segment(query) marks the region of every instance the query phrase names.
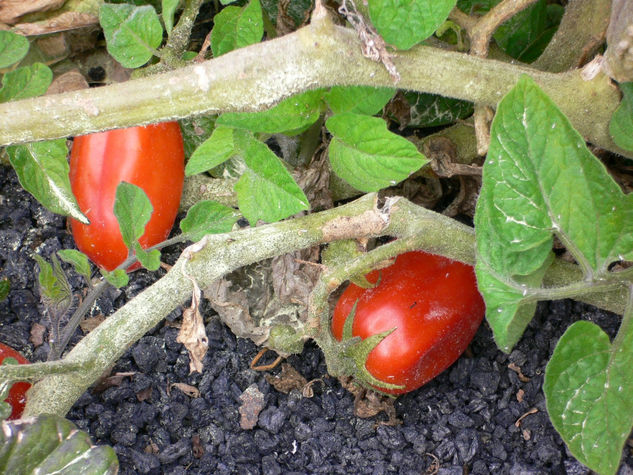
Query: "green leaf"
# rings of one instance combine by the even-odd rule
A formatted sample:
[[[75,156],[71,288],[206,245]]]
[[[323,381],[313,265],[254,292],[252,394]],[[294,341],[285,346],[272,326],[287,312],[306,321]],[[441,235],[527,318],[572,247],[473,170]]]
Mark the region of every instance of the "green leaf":
[[[9,31],[0,30],[0,69],[6,68],[22,60],[26,55],[29,49],[29,42],[26,37]]]
[[[207,171],[219,165],[229,159],[236,151],[233,136],[233,129],[229,127],[219,126],[213,132],[210,138],[205,141],[194,151],[186,165],[185,171],[186,177]]]
[[[129,68],[137,68],[148,62],[161,44],[163,31],[157,14],[153,7],[148,5],[138,7],[126,4],[103,4],[100,9],[99,20],[104,32],[108,52],[123,66]]]
[[[36,254],[32,255],[39,265],[40,271],[38,275],[39,286],[41,295],[47,306],[53,306],[59,309],[67,308],[72,301],[72,290],[65,273],[62,268],[57,258],[53,255],[51,259],[52,265],[40,256]]]
[[[180,3],[180,0],[162,0],[162,15],[163,21],[165,25],[165,29],[170,35],[173,28],[174,17],[177,8]]]
[[[53,415],[41,415],[35,418],[4,422],[4,430],[0,432],[0,472],[15,475],[27,475],[35,473],[61,473],[70,474],[89,473],[95,475],[113,475],[118,472],[119,464],[114,450],[108,446],[94,446],[86,433],[80,430],[71,422],[61,417]]]
[[[426,164],[428,160],[419,152],[413,143],[387,130],[385,120],[351,113],[345,113],[330,117],[326,122],[326,126],[333,136],[329,149],[330,162],[335,173],[358,190],[366,192],[377,191],[383,188],[394,185],[403,180]]]
[[[264,144],[254,139],[249,133],[236,131],[236,140],[241,150],[246,169],[235,185],[239,208],[248,221],[253,225],[259,220],[270,222],[278,221],[301,211],[309,209],[309,203],[304,193],[296,183],[279,158]]]
[[[627,150],[633,150],[633,82],[618,84],[623,95],[622,100],[612,116],[609,126],[609,131],[615,143],[620,147]]]
[[[594,322],[580,321],[570,326],[559,341],[546,368],[544,386],[547,408],[552,423],[576,458],[592,470],[601,474],[615,474],[621,458],[623,447],[633,425],[633,341],[632,308],[629,304],[616,339],[611,344],[607,335]]]
[[[233,50],[257,43],[261,40],[264,31],[261,5],[259,0],[251,0],[248,4],[240,9],[240,7],[230,6],[223,9],[214,17],[214,25],[211,35],[211,47],[214,57],[217,57]]]
[[[90,282],[90,278],[92,273],[90,264],[87,256],[79,251],[74,249],[65,249],[57,252],[60,258],[65,262],[72,265],[76,272],[83,276],[87,282]]]
[[[0,279],[0,301],[2,301],[6,299],[7,298],[10,291],[10,282],[8,278],[2,278],[4,279]]]
[[[321,113],[321,98],[324,90],[318,89],[287,98],[272,108],[264,111],[253,113],[225,113],[218,118],[217,124],[225,125],[248,130],[258,133],[286,133],[298,130],[304,129],[317,121]]]
[[[378,88],[362,86],[334,86],[326,93],[324,97],[333,113],[337,114],[345,112],[352,112],[360,114],[371,115],[378,114],[395,94],[395,90],[391,88]]]
[[[410,107],[410,117],[408,123],[402,124],[411,127],[433,127],[455,123],[457,121],[472,115],[474,108],[471,102],[445,97],[438,95],[407,91],[403,94]]]
[[[2,79],[2,88],[0,88],[0,103],[5,102],[39,96],[45,93],[52,82],[53,76],[51,69],[47,66],[41,63],[34,63],[33,65],[21,67],[15,70],[7,72]]]
[[[196,149],[206,140],[210,137],[215,128],[215,116],[197,116],[181,120],[180,122],[183,138],[185,153],[185,158],[188,160]]]
[[[241,216],[234,209],[213,201],[201,201],[192,206],[187,213],[187,215],[180,223],[180,227],[183,233],[190,240],[195,242],[201,239],[207,234],[223,233],[231,231],[233,226]]]
[[[135,255],[138,260],[142,266],[151,271],[157,270],[160,266],[160,259],[161,255],[159,249],[154,249],[150,251],[147,251],[141,247],[140,243],[135,242],[133,247]]]
[[[558,237],[580,265],[589,281],[603,277],[613,261],[633,259],[633,195],[625,195],[609,175],[604,165],[591,154],[580,135],[556,106],[529,77],[523,76],[499,104],[492,126],[489,152],[483,170],[483,181],[475,216],[477,239],[477,276],[480,290],[486,302],[487,318],[493,329],[497,343],[504,351],[509,351],[518,339],[529,319],[516,313],[523,298],[529,298],[531,292],[539,286],[540,277],[551,258],[553,235]]]
[[[144,191],[138,186],[125,182],[121,182],[117,188],[114,205],[114,213],[118,220],[123,240],[128,248],[132,249],[134,244],[144,233],[145,227],[149,221],[153,210],[153,206]]]
[[[447,19],[448,15],[455,5],[457,0],[369,0],[369,12],[371,20],[376,29],[386,42],[399,49],[406,50],[432,35],[439,26]]]
[[[101,273],[108,282],[112,285],[117,288],[123,287],[127,285],[129,281],[129,276],[125,270],[121,269],[116,269],[111,272],[105,271],[104,269],[100,269]]]
[[[10,162],[17,174],[22,187],[31,194],[45,207],[52,212],[70,216],[85,224],[89,223],[88,219],[82,213],[72,193],[69,177],[69,167],[66,157],[68,152],[64,138],[51,141],[31,143],[26,145],[7,147]]]

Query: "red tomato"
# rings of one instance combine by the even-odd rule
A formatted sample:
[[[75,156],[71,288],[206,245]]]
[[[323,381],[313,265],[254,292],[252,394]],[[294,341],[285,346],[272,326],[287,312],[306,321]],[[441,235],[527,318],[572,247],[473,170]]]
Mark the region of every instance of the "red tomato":
[[[184,153],[182,136],[178,122],[169,122],[149,126],[121,129],[81,136],[74,139],[70,161],[70,178],[72,189],[80,208],[90,221],[88,226],[71,218],[71,226],[74,239],[79,250],[87,255],[97,265],[111,272],[128,257],[128,250],[123,241],[113,209],[117,185],[124,181],[139,186],[144,190],[153,206],[153,212],[144,234],[139,240],[142,247],[146,248],[163,241],[168,237],[178,211],[184,179]]]
[[[335,308],[332,323],[332,332],[336,339],[341,340],[345,321],[356,301],[358,301],[351,334],[364,338],[395,328],[393,332],[378,344],[367,357],[366,368],[375,378],[388,383],[405,386],[399,390],[379,390],[393,394],[401,394],[418,388],[446,369],[463,353],[474,336],[484,316],[485,308],[483,300],[477,289],[473,267],[446,258],[418,251],[398,255],[394,264],[381,270],[369,273],[366,278],[373,283],[380,281],[376,288],[364,289],[352,284],[343,292]]]
[[[26,382],[16,382],[10,388],[8,397],[4,400],[12,406],[12,411],[9,419],[11,420],[20,418],[23,412],[26,402],[26,392],[31,386],[31,384]],[[0,363],[1,365],[5,358],[13,358],[21,364],[27,364],[30,362],[14,349],[4,344],[0,343]]]

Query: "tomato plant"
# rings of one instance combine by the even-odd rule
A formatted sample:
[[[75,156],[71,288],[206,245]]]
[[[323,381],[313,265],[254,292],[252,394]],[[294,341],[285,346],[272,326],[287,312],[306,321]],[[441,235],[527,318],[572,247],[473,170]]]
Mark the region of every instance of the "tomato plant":
[[[10,387],[8,397],[4,400],[11,405],[12,409],[11,415],[9,417],[11,420],[20,418],[23,412],[26,402],[26,392],[31,386],[31,384],[26,382],[16,382]],[[0,343],[0,364],[2,364],[6,358],[13,358],[20,364],[27,364],[30,362],[18,352],[12,348],[4,344]]]
[[[370,374],[381,381],[404,387],[400,389],[380,389],[384,392],[399,394],[417,389],[447,368],[462,354],[474,336],[484,316],[484,302],[477,289],[473,267],[446,258],[418,251],[413,251],[399,255],[391,266],[370,273],[365,277],[376,287],[365,289],[351,283],[340,297],[335,308],[332,323],[332,333],[338,340],[342,340],[344,324],[348,316],[353,317],[352,335],[364,339],[389,330],[396,329],[371,350],[364,365]],[[350,316],[356,301],[357,305],[354,315]]]
[[[113,130],[74,138],[70,162],[70,178],[72,189],[80,208],[90,221],[88,226],[71,218],[72,233],[78,249],[87,255],[98,266],[110,271],[122,263],[128,256],[128,250],[123,241],[113,208],[117,186],[124,181],[138,186],[144,190],[153,206],[153,213],[139,242],[144,249],[167,239],[178,211],[184,179],[184,152],[182,136],[178,122],[169,122],[139,127]]]

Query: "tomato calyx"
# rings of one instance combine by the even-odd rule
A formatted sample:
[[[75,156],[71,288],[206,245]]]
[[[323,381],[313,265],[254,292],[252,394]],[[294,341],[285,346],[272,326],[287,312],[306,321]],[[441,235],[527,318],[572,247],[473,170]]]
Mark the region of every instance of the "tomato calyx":
[[[341,364],[345,373],[353,376],[356,382],[369,389],[374,390],[399,390],[405,386],[393,384],[380,380],[375,377],[367,370],[366,365],[367,358],[371,351],[396,329],[396,327],[390,329],[370,336],[366,339],[362,339],[357,336],[353,336],[352,331],[358,301],[356,301],[353,306],[344,323],[342,337],[341,341],[337,343],[341,357]]]

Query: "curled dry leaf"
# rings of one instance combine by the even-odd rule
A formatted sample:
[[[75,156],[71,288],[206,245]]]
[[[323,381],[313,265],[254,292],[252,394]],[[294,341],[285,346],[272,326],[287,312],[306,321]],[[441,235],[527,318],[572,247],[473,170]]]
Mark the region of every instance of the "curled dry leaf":
[[[89,86],[83,75],[77,70],[71,70],[55,78],[47,90],[46,95],[48,95],[78,90],[88,88]]]
[[[284,303],[292,303],[307,306],[309,296],[317,282],[320,272],[320,268],[316,265],[305,264],[308,262],[315,262],[318,260],[319,250],[317,247],[298,251],[273,258],[271,265],[272,271],[272,282],[274,291],[277,297]]]
[[[99,380],[97,382],[93,388],[93,393],[99,393],[104,391],[109,388],[114,386],[118,386],[122,383],[123,379],[127,377],[131,377],[137,373],[135,372],[118,372],[109,376],[103,377]]]
[[[47,19],[31,23],[20,23],[14,27],[14,32],[27,36],[42,35],[67,31],[100,24],[96,14],[81,12],[67,11],[54,15]]]
[[[201,314],[199,310],[199,304],[201,296],[201,292],[196,282],[192,279],[193,288],[191,306],[183,311],[182,324],[176,341],[183,344],[188,351],[190,359],[190,372],[202,372],[203,365],[202,361],[208,349],[208,339]]]
[[[2,0],[0,3],[0,22],[8,24],[13,24],[17,22],[20,17],[26,14],[31,13],[48,11],[60,8],[64,4],[66,0]]]
[[[265,377],[268,383],[278,391],[287,394],[294,389],[299,389],[301,390],[308,384],[306,379],[295,369],[289,363],[283,363],[281,373],[277,375],[266,374]]]
[[[242,403],[239,408],[239,412],[241,416],[240,423],[240,428],[247,430],[253,429],[257,423],[259,414],[265,406],[265,397],[259,390],[256,384],[252,384],[244,391],[240,397]]]
[[[82,319],[79,324],[80,327],[85,335],[93,330],[105,320],[104,314],[95,315],[97,316]]]

